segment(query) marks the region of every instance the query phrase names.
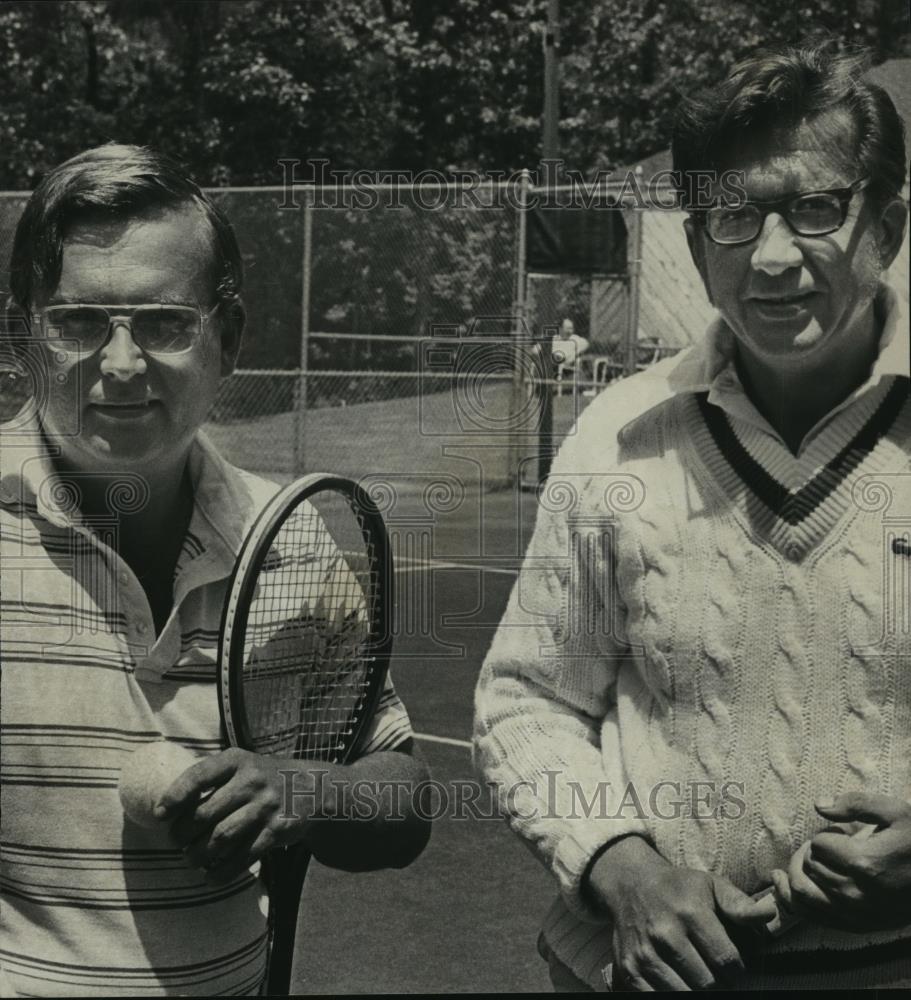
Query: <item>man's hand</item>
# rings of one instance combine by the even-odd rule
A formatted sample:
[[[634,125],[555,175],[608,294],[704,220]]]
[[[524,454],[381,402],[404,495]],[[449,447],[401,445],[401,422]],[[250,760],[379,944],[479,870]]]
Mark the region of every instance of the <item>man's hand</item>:
[[[186,770],[170,787],[160,801],[161,819],[172,822],[170,830],[172,838],[182,848],[189,864],[205,869],[209,882],[221,883],[233,880],[271,848],[297,842],[306,835],[308,815],[286,815],[282,798],[287,782],[279,772],[293,770],[296,791],[307,781],[314,781],[313,774],[325,773],[325,766],[267,756],[233,748],[203,759]],[[312,802],[318,801],[316,794],[309,796]]]
[[[772,897],[757,902],[723,877],[670,865],[643,839],[632,835],[616,842],[600,857],[591,871],[589,888],[613,919],[614,982],[637,991],[703,989],[732,978],[743,969],[742,959],[726,928],[725,923],[761,928],[776,915]]]
[[[791,860],[786,880],[775,878],[780,899],[792,912],[813,922],[857,932],[896,927],[911,923],[911,806],[901,798],[857,791],[843,794],[833,803],[816,803],[816,811],[825,818],[840,823],[870,824],[855,832],[836,827],[822,832],[800,847]]]
[[[389,867],[406,867],[421,853],[430,836],[429,774],[409,741],[394,750],[371,752],[349,764],[279,758],[232,748],[202,760],[188,768],[160,798],[161,819],[170,823],[171,836],[184,850],[189,864],[205,868],[209,882],[221,883],[235,878],[273,847],[303,842],[321,864],[350,871],[366,871]]]

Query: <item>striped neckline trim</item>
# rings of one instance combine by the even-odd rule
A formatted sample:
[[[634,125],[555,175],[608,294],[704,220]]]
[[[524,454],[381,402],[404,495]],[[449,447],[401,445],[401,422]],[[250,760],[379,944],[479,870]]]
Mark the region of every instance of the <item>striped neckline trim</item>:
[[[859,477],[875,476],[894,466],[908,467],[907,445],[911,440],[911,411],[908,378],[897,377],[884,391],[880,402],[865,419],[853,419],[851,408],[837,419],[847,424],[842,431],[852,437],[805,486],[793,491],[776,479],[739,439],[730,420],[701,394],[688,394],[686,422],[694,429],[688,443],[692,450],[696,468],[702,468],[712,482],[732,503],[731,513],[749,535],[763,537],[789,561],[800,562],[825,538],[832,540],[837,523],[850,511],[860,510],[853,493]]]
[[[776,517],[793,527],[804,521],[836,490],[874,448],[895,422],[908,395],[906,380],[897,379],[868,421],[840,451],[801,489],[793,492],[777,480],[747,450],[737,437],[725,412],[707,401],[707,393],[697,393],[697,401],[703,419],[717,447],[728,463],[754,495]]]

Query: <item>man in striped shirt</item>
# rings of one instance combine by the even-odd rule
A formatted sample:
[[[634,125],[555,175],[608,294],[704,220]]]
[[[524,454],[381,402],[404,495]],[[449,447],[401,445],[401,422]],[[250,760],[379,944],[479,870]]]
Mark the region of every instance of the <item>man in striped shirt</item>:
[[[85,152],[52,171],[33,193],[17,229],[12,265],[14,298],[29,320],[32,356],[48,369],[48,381],[25,410],[0,428],[0,531],[2,535],[2,910],[0,960],[8,986],[25,995],[250,995],[262,988],[265,959],[265,899],[253,865],[270,845],[304,840],[321,862],[353,871],[406,865],[421,852],[430,831],[408,796],[398,796],[396,817],[381,807],[380,782],[416,787],[426,773],[414,756],[408,716],[389,681],[361,758],[348,766],[320,765],[325,781],[302,765],[223,748],[214,682],[219,623],[227,582],[245,532],[276,486],[228,465],[201,431],[221,378],[232,371],[244,323],[241,259],[230,225],[217,207],[172,162],[143,148],[109,145]],[[121,767],[135,748],[163,738],[204,756],[198,778],[221,789],[219,812],[196,801],[184,779],[165,832],[143,830],[124,817],[116,788]],[[296,766],[299,821],[282,814],[280,767]],[[376,787],[377,807],[367,822],[346,811],[355,781],[359,799]],[[87,305],[107,310],[106,332],[95,342],[89,336]],[[175,340],[168,343],[141,314],[150,305],[165,315]],[[49,325],[58,321],[71,340],[46,343]]]

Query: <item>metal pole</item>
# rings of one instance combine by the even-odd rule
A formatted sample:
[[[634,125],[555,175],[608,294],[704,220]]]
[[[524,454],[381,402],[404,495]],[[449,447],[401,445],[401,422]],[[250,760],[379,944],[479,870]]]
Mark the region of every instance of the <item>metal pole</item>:
[[[632,375],[637,369],[637,348],[639,317],[639,306],[642,242],[642,210],[634,206],[631,211],[627,248],[628,288],[628,302],[624,368],[624,375]]]
[[[522,404],[523,386],[522,351],[530,348],[527,342],[523,345],[527,328],[526,306],[527,274],[527,214],[526,209],[530,184],[530,171],[523,169],[520,176],[517,230],[514,336],[514,358],[510,410],[513,423],[517,422],[524,408]],[[511,425],[508,429],[509,435],[506,476],[509,485],[520,483],[520,452],[519,447],[520,427]]]
[[[544,92],[542,153],[543,159],[556,159],[559,154],[559,136],[558,132],[559,114],[559,66],[558,59],[559,37],[559,0],[548,0],[548,12],[547,25],[544,38]]]
[[[539,342],[541,353],[541,369],[544,378],[541,384],[539,452],[538,457],[538,482],[543,483],[549,475],[554,455],[555,447],[553,428],[553,403],[555,384],[559,369],[558,364],[554,361],[552,347],[552,337],[553,329],[545,325]]]
[[[555,161],[559,156],[559,0],[548,0],[547,25],[544,38],[544,103],[542,121],[542,159]],[[540,350],[540,370],[543,377],[536,389],[539,394],[540,413],[538,447],[538,482],[543,482],[549,474],[553,456],[553,382],[556,371],[550,347],[550,338],[538,338],[535,330],[535,338]]]
[[[301,335],[299,365],[295,405],[294,466],[295,476],[303,475],[305,458],[304,453],[306,441],[309,339],[311,269],[312,265],[312,199],[308,197],[303,206],[303,249],[301,295]]]
[[[520,177],[520,197],[519,201],[520,209],[518,225],[517,273],[516,300],[519,332],[524,332],[525,309],[526,303],[527,231],[527,216],[526,212],[531,181],[530,171],[524,168]]]

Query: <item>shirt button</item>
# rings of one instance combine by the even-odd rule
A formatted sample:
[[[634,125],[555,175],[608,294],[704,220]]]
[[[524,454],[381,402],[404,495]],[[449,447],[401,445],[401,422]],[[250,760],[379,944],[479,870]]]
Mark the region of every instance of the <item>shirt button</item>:
[[[802,554],[801,547],[796,543],[791,543],[786,550],[786,557],[792,562],[796,562],[800,561]]]
[[[141,635],[145,635],[148,631],[148,626],[144,623],[140,623],[137,627],[137,632]]]
[[[127,572],[120,572],[118,578],[120,583],[124,585],[128,583],[129,578]]]

